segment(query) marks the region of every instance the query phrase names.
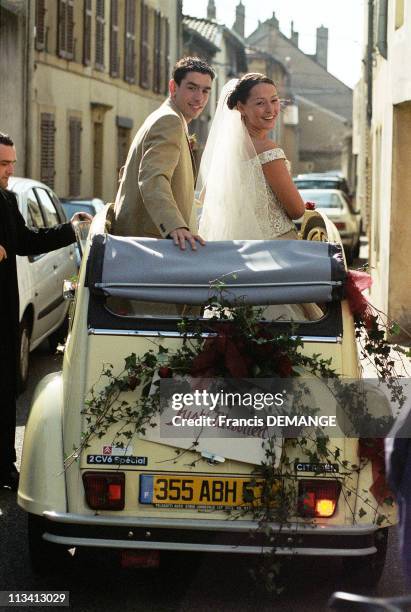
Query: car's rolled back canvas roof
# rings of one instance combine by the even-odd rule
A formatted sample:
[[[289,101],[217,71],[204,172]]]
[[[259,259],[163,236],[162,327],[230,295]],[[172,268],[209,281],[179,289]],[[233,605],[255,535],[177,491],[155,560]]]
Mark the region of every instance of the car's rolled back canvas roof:
[[[283,304],[313,302],[323,303],[341,299],[346,275],[340,245],[299,240],[247,241],[223,241],[209,242],[203,248],[200,244],[194,252],[188,244],[186,251],[182,251],[174,245],[173,240],[126,237],[122,237],[106,234],[94,235],[88,261],[87,284],[92,292],[113,296],[145,301],[182,304],[203,304],[211,297],[221,292],[227,303],[243,300],[250,304]]]

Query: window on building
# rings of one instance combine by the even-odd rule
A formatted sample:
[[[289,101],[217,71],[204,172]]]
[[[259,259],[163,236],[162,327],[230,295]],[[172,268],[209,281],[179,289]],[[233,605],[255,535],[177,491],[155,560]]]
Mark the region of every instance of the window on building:
[[[97,122],[93,122],[93,167],[94,171],[93,180],[93,197],[102,197],[103,185],[103,123]]]
[[[40,133],[41,137],[40,144],[40,180],[52,188],[54,188],[55,176],[55,130],[56,132],[54,113],[41,113],[40,124]]]
[[[164,67],[164,89],[163,93],[168,96],[168,85],[170,77],[170,27],[168,19],[164,19],[165,37],[164,58],[165,56]]]
[[[161,93],[161,79],[162,75],[161,73],[161,69],[163,65],[162,58],[163,53],[162,48],[162,20],[161,15],[159,11],[154,11],[154,42],[153,65],[153,91],[157,93]]]
[[[387,58],[387,33],[388,11],[388,0],[378,0],[377,28],[377,39],[376,43],[378,50],[382,57]]]
[[[117,128],[117,176],[119,180],[122,174],[122,169],[125,165],[128,153],[130,142],[131,129],[119,126]]]
[[[84,18],[83,41],[83,64],[87,66],[91,64],[91,40],[92,18],[92,0],[84,0]]]
[[[118,0],[111,0],[110,13],[110,75],[113,77],[119,77],[119,68],[118,45],[118,36],[119,32],[118,21]]]
[[[140,86],[144,88],[149,88],[150,61],[149,56],[149,8],[143,1],[141,4],[141,14],[140,51]]]
[[[57,54],[61,57],[67,59],[73,59],[74,55],[74,0],[58,0],[58,35]]]
[[[69,120],[69,196],[79,196],[81,191],[81,130],[82,132],[81,120],[77,117],[70,117]]]
[[[124,80],[129,83],[135,83],[136,79],[135,70],[135,31],[136,27],[135,22],[135,4],[134,0],[126,0],[125,15],[125,34],[124,65]]]
[[[396,0],[395,15],[395,29],[397,29],[401,27],[404,23],[404,0]]]
[[[105,32],[105,0],[97,0],[96,7],[96,37],[95,41],[96,45],[95,50],[95,65],[96,69],[100,70],[104,70],[104,54]]]
[[[378,263],[380,259],[380,238],[381,224],[380,220],[381,212],[381,177],[384,176],[382,165],[382,129],[380,125],[375,132],[374,147],[374,167],[375,173],[373,172],[376,178],[374,185],[372,220],[373,229],[372,236],[372,248],[375,259],[375,263]]]
[[[36,30],[35,39],[35,46],[37,50],[44,50],[46,43],[46,38],[45,15],[45,0],[36,0],[35,9],[35,26]]]

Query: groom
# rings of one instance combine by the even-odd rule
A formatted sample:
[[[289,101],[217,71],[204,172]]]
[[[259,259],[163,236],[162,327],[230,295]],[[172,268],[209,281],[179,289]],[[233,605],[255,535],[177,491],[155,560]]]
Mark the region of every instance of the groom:
[[[115,202],[112,229],[113,234],[125,236],[143,236],[159,238],[170,238],[184,251],[188,240],[192,249],[196,251],[196,241],[203,245],[203,241],[197,232],[197,223],[194,202],[195,164],[188,138],[188,123],[200,115],[207,103],[215,74],[212,68],[202,59],[187,57],[178,61],[174,67],[169,86],[170,97],[147,118],[137,133],[131,145]]]

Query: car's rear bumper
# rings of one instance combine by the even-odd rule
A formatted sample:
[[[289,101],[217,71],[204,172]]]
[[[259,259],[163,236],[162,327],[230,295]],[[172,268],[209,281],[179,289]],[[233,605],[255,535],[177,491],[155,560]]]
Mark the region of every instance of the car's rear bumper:
[[[375,536],[378,529],[375,525],[356,525],[350,526],[320,525],[316,526],[293,523],[289,525],[272,524],[272,542],[258,527],[256,522],[248,520],[209,520],[116,517],[108,516],[87,516],[65,513],[44,512],[43,516],[45,520],[45,531],[42,537],[47,541],[70,547],[95,547],[119,549],[141,549],[248,554],[258,554],[275,549],[276,554],[285,555],[294,554],[312,556],[357,556],[370,555],[376,553]]]

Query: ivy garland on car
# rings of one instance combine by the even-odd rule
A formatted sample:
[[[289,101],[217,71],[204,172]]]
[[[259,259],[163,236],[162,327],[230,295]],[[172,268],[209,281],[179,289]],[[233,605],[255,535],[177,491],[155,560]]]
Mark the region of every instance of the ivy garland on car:
[[[391,418],[375,417],[368,412],[357,386],[343,384],[332,367],[331,359],[323,359],[320,354],[310,356],[302,354],[303,342],[293,331],[279,333],[273,326],[263,320],[263,309],[239,303],[232,305],[225,302],[221,288],[218,297],[211,299],[205,307],[211,317],[200,321],[183,318],[179,325],[182,343],[175,351],[158,344],[139,357],[134,352],[125,358],[123,371],[114,374],[112,364],[105,364],[99,381],[92,388],[82,410],[88,430],[83,432],[80,446],[66,460],[66,467],[76,460],[94,437],[103,438],[114,425],[117,429],[112,443],[120,447],[127,447],[135,436],[144,436],[149,428],[156,426],[155,419],[161,411],[160,383],[162,379],[180,380],[184,378],[201,379],[265,379],[309,376],[332,381],[335,395],[357,431],[370,426],[382,436],[390,430]],[[263,577],[268,589],[280,591],[277,579],[280,564],[273,554],[281,542],[282,532],[271,528],[272,522],[285,527],[295,514],[295,508],[305,500],[297,499],[295,461],[338,466],[338,478],[342,484],[341,493],[349,503],[353,519],[369,514],[373,522],[382,527],[390,523],[382,509],[383,504],[392,505],[393,500],[381,473],[371,488],[374,499],[370,498],[369,492],[358,488],[358,475],[369,463],[381,466],[383,451],[381,438],[359,440],[359,460],[355,463],[342,459],[342,450],[317,430],[299,430],[295,437],[284,438],[281,456],[277,457],[278,445],[270,437],[263,442],[265,458],[250,478],[249,498],[244,509],[226,511],[231,519],[250,511],[272,553],[264,556],[258,571],[259,579]],[[378,314],[363,311],[354,313],[357,337],[362,341],[362,355],[373,362],[380,380],[386,383],[391,393],[391,400],[401,407],[406,400],[396,372],[390,345]],[[312,414],[316,411],[308,404],[303,383],[294,397],[293,413]],[[188,450],[178,449],[170,460],[176,462],[181,455],[195,452],[199,441],[195,439]],[[387,328],[391,335],[397,331],[393,323]],[[287,448],[293,449],[293,459],[287,458]],[[198,452],[190,465],[202,460]],[[323,470],[309,478],[326,475]],[[315,525],[313,516],[304,520]]]

